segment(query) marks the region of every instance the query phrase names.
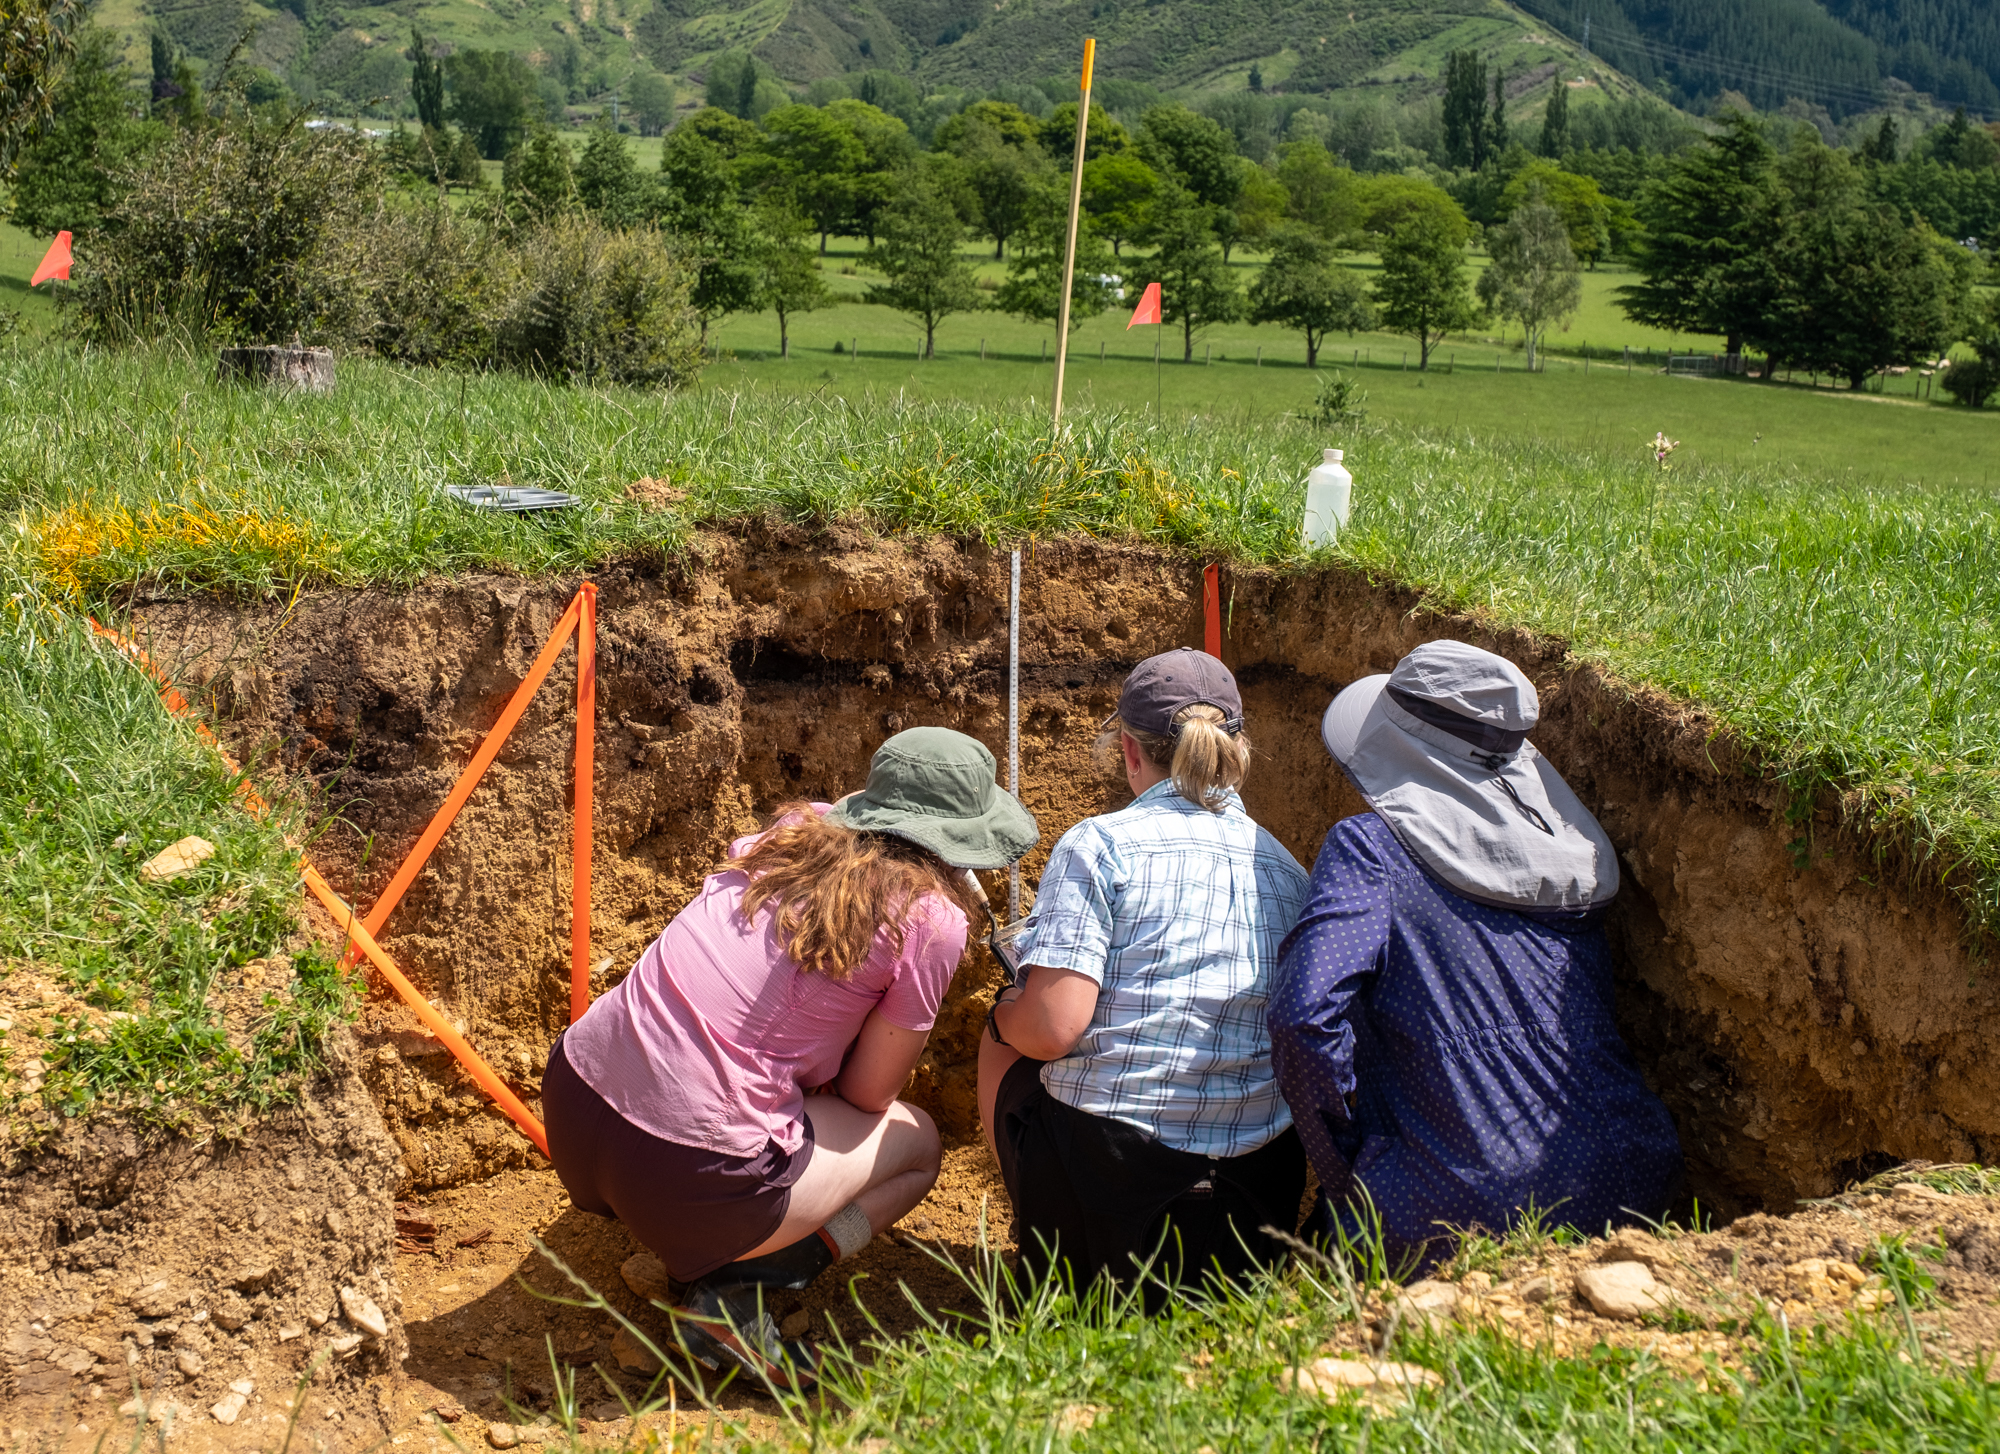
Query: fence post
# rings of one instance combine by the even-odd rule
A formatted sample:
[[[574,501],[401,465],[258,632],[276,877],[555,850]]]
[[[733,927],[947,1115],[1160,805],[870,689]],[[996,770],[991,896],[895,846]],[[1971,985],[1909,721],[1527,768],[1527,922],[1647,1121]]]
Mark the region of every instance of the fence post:
[[[850,339],[850,352],[854,358],[859,358],[858,341],[858,337]]]
[[[1407,350],[1402,350],[1402,361],[1401,365],[1402,371],[1407,371]]]
[[[1100,363],[1105,360],[1106,341],[1100,340]]]
[[[1047,363],[1048,341],[1045,336],[1041,341],[1041,362]]]
[[[980,362],[986,361],[986,340],[983,336],[980,341]]]
[[[1212,364],[1212,344],[1205,344],[1204,359],[1204,365],[1208,366]]]
[[[1258,345],[1256,352],[1256,366],[1261,367],[1262,346]]]

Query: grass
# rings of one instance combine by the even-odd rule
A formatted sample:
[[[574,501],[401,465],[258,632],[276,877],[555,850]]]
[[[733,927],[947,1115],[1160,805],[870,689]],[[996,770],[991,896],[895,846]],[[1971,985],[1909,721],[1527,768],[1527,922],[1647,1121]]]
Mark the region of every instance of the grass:
[[[913,1454],[1045,1454],[1059,1446],[1108,1451],[1318,1451],[1324,1449],[1458,1451],[1586,1451],[1989,1450],[1995,1447],[2000,1393],[1979,1368],[1955,1368],[1891,1323],[1857,1316],[1800,1332],[1757,1310],[1723,1356],[1657,1350],[1667,1329],[1647,1348],[1598,1346],[1571,1359],[1485,1329],[1392,1322],[1379,1357],[1422,1370],[1423,1388],[1332,1398],[1299,1389],[1299,1370],[1360,1341],[1358,1323],[1381,1310],[1380,1289],[1357,1284],[1346,1260],[1309,1259],[1240,1287],[1178,1295],[1154,1318],[1102,1285],[1082,1295],[1056,1280],[1020,1288],[995,1260],[960,1269],[981,1310],[959,1321],[927,1315],[914,1337],[825,1345],[824,1399],[799,1399],[778,1388],[783,1420],[776,1435],[754,1440],[724,1426],[726,1443],[776,1451],[855,1449]],[[581,1451],[601,1446],[575,1425],[574,1396],[559,1372],[554,1442]],[[619,1315],[579,1281],[582,1303]],[[682,1419],[699,1428],[704,1415],[690,1406]],[[645,1329],[619,1318],[641,1340]]]
[[[167,715],[153,680],[94,639],[75,613],[53,609],[9,567],[0,571],[0,953],[6,1014],[0,1105],[30,1116],[0,1136],[33,1138],[33,1105],[73,1115],[104,1104],[183,1123],[195,1114],[264,1107],[295,1093],[328,1024],[343,1012],[347,992],[329,956],[299,941],[297,852],[286,843],[284,822],[254,819],[235,802],[238,784],[188,722]],[[147,882],[140,867],[159,850],[191,834],[212,842],[215,855],[184,877]],[[35,1060],[47,1068],[39,1097],[27,1093]],[[244,968],[255,960],[257,984],[244,984]]]
[[[157,355],[95,356],[43,349],[0,360],[0,390],[17,402],[0,422],[0,506],[48,593],[99,601],[123,584],[268,592],[302,584],[401,581],[485,566],[570,575],[625,551],[679,551],[698,521],[774,512],[801,519],[853,518],[883,532],[932,531],[1015,538],[1077,532],[1142,538],[1211,555],[1304,565],[1294,534],[1303,475],[1326,435],[1298,418],[1226,408],[1165,421],[1136,410],[1078,408],[1063,448],[1049,449],[1043,416],[1021,407],[864,393],[836,378],[811,394],[707,388],[675,399],[621,391],[564,391],[498,375],[458,378],[348,362],[334,397],[290,398],[213,387],[206,363]],[[1888,472],[1915,459],[1886,451],[1867,475],[1773,462],[1749,471],[1703,463],[1692,445],[1663,472],[1623,426],[1594,445],[1438,430],[1358,429],[1344,436],[1357,482],[1356,518],[1333,557],[1425,591],[1434,602],[1562,636],[1580,656],[1706,708],[1746,735],[1801,801],[1834,784],[1863,819],[1955,883],[1980,927],[2000,926],[2000,684],[1989,668],[2000,639],[2000,523],[1984,488]],[[540,520],[490,516],[462,509],[436,487],[503,477],[577,492],[587,508]],[[623,485],[643,475],[670,477],[691,499],[668,514],[647,514],[624,498]],[[1659,381],[1690,401],[1762,398],[1776,418],[1788,396],[1738,385]],[[1855,423],[1917,411],[1796,399],[1808,416]],[[1990,419],[1956,416],[1962,428],[1992,432]]]

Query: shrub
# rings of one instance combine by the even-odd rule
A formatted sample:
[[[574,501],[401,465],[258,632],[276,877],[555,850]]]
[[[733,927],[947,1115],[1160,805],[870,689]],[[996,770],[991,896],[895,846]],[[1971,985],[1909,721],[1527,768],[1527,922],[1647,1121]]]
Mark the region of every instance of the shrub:
[[[515,368],[572,381],[662,385],[671,388],[692,382],[700,367],[697,319],[688,299],[692,273],[658,231],[615,232],[582,218],[562,217],[519,235],[517,251],[523,278],[498,332],[498,359]]]
[[[417,206],[387,205],[369,222],[365,243],[371,287],[367,317],[354,340],[381,357],[424,366],[490,364],[495,354],[495,328],[514,292],[519,269],[512,254],[486,229],[440,201]]]
[[[299,339],[308,343],[341,342],[353,333],[367,308],[361,223],[381,191],[376,151],[361,137],[330,130],[312,135],[295,121],[281,124],[254,122],[180,127],[120,177],[119,196],[78,253],[77,285],[67,295],[69,331],[86,342],[140,342],[175,332],[254,343]]]

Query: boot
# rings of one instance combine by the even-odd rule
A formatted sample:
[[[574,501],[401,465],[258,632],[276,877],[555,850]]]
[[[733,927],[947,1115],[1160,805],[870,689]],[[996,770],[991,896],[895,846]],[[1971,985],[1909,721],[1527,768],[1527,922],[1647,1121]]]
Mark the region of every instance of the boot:
[[[788,1246],[762,1256],[726,1264],[689,1285],[677,1324],[690,1354],[710,1370],[738,1369],[780,1387],[793,1385],[803,1394],[817,1384],[817,1355],[804,1341],[783,1339],[771,1308],[775,1292],[803,1290],[837,1258],[829,1239],[816,1232]]]

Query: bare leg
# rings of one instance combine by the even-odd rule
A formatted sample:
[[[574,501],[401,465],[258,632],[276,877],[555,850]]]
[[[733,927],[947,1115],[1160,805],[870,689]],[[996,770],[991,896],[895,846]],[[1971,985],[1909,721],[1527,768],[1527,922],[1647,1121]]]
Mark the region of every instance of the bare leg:
[[[897,1100],[881,1114],[862,1111],[835,1094],[808,1098],[807,1114],[813,1126],[815,1146],[803,1176],[793,1185],[787,1213],[779,1228],[763,1243],[743,1255],[749,1259],[786,1247],[817,1231],[849,1202],[857,1203],[879,1235],[923,1200],[937,1180],[941,1164],[941,1141],[932,1117],[919,1108]]]
[[[998,1165],[995,1119],[995,1106],[1000,1085],[1006,1074],[1021,1057],[1021,1052],[996,1042],[990,1034],[981,1033],[977,1077],[977,1089],[979,1116],[989,1150]]]

